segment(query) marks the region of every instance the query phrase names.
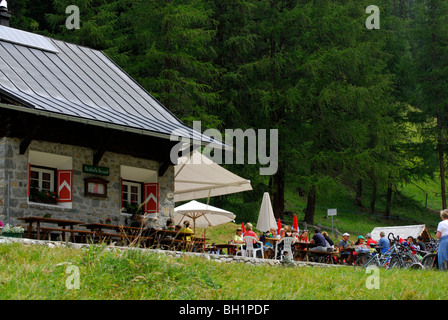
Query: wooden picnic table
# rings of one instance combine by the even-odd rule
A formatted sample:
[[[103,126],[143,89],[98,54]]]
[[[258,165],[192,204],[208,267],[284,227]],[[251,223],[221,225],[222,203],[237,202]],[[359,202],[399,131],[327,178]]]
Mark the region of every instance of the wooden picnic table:
[[[238,244],[230,243],[228,244],[217,244],[215,245],[216,249],[222,250],[225,249],[227,250],[227,254],[230,255],[234,255],[236,252],[237,248],[242,246],[244,244]]]
[[[187,237],[196,238],[193,233],[176,231],[172,230],[158,229],[153,229],[154,234],[158,236],[163,239],[164,238],[174,238],[178,239]]]
[[[142,228],[126,226],[124,225],[109,224],[101,223],[87,223],[83,222],[82,225],[88,229],[102,232],[104,228],[105,229],[109,229],[117,231],[125,230],[126,231],[132,231],[136,232],[142,230]]]
[[[268,242],[271,243],[274,247],[275,248],[276,243],[281,240],[277,238],[271,238],[267,237],[265,238],[266,242],[264,243]]]
[[[84,224],[85,222],[80,221],[60,219],[48,218],[33,216],[29,216],[31,217],[26,217],[18,218],[18,220],[23,221],[28,224],[27,233],[27,237],[30,238],[31,236],[33,222],[36,224],[36,229],[37,239],[40,240],[41,236],[41,231],[43,228],[40,223],[54,224],[60,227],[59,231],[63,232],[63,236],[65,239],[65,231],[75,232],[72,226]],[[69,225],[70,230],[65,229]],[[49,230],[52,228],[45,228]],[[54,228],[53,230],[59,230]],[[76,230],[79,231],[83,230]]]
[[[350,245],[349,247],[345,248],[338,248],[338,253],[340,254],[342,252],[348,252],[349,254],[348,262],[347,260],[346,262],[351,264],[354,263],[355,258],[354,255],[355,251],[360,247],[357,245]]]
[[[139,236],[143,240],[150,240],[150,237],[142,236],[142,228],[138,227],[134,227],[122,225],[113,224],[97,223],[83,223],[82,226],[96,233],[100,239],[111,238],[118,238],[122,240],[129,239],[127,240],[132,240]],[[116,231],[116,233],[109,233],[104,231],[108,229]]]
[[[192,239],[196,238],[193,233],[176,231],[172,230],[158,229],[151,229],[151,236],[154,237],[154,243],[156,247],[160,247],[164,246],[169,248],[167,249],[188,249],[187,243],[194,244]]]
[[[309,261],[309,249],[314,247],[317,246],[313,243],[307,242],[297,241],[293,243],[292,244],[292,245],[294,249],[293,255],[299,260],[304,260]]]

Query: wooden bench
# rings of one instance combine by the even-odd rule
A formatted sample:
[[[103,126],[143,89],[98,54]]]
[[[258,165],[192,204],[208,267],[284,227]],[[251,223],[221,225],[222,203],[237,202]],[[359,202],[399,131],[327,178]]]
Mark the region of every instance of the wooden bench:
[[[169,238],[163,238],[165,239],[160,239],[158,244],[166,247],[165,248],[165,249],[172,250],[179,250],[184,249],[184,246],[186,242],[185,240]]]
[[[334,252],[322,251],[317,251],[306,249],[301,249],[297,251],[302,252],[307,252],[321,254],[325,254],[338,255],[339,253],[340,252],[332,251]]]
[[[57,228],[41,227],[40,230],[43,234],[43,239],[44,239],[48,236],[50,241],[51,239],[51,233],[54,232],[61,232],[64,236],[66,232],[71,233],[71,236],[74,243],[75,241],[75,233],[82,237],[80,239],[84,239],[87,244],[88,236],[95,237],[96,232],[86,230],[66,229],[61,228]]]
[[[309,254],[315,254],[321,256],[331,255],[332,256],[337,257],[339,256],[339,252],[333,251],[334,252],[322,251],[315,251],[307,249],[298,249],[300,250],[296,250],[301,253],[305,253],[306,260],[309,261]]]

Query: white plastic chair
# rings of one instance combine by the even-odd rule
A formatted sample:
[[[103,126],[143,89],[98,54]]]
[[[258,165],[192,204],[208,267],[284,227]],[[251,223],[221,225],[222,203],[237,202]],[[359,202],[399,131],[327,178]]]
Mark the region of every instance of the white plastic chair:
[[[237,245],[236,243],[237,248],[235,254],[235,255],[239,255],[244,256],[244,253],[243,244],[238,243]]]
[[[248,256],[252,255],[255,259],[257,256],[257,252],[261,250],[261,255],[262,259],[264,256],[263,243],[260,241],[256,241],[258,240],[254,237],[250,236],[246,236],[245,235],[244,240],[246,244],[246,248],[241,247],[241,250],[242,256]],[[260,244],[260,248],[254,248],[254,242]]]
[[[283,247],[280,253],[280,260],[283,260],[285,251],[286,252],[288,252],[290,258],[293,259],[292,244],[294,242],[294,238],[290,237],[285,237],[276,243],[275,252],[275,254],[274,258],[277,259],[278,248],[280,243],[283,243]]]

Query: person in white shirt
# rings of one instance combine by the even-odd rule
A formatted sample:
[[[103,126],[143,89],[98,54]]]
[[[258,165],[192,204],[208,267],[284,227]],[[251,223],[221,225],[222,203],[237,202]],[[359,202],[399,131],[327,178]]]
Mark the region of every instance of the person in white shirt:
[[[443,261],[448,260],[448,209],[445,209],[441,211],[440,215],[442,220],[438,225],[436,236],[440,241],[438,249],[438,263],[439,269],[443,269],[442,268]]]

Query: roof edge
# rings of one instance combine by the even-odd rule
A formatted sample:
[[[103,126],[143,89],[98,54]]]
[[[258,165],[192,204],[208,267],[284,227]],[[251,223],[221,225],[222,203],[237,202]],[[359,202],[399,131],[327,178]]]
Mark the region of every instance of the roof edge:
[[[11,105],[3,103],[0,103],[0,108],[21,112],[24,112],[36,115],[69,121],[111,129],[143,135],[148,136],[165,139],[173,141],[173,137],[177,137],[176,136],[140,129],[130,127],[122,125],[108,123],[100,121],[94,120],[73,116],[47,111],[37,109],[28,107],[19,107],[15,105]],[[216,144],[205,141],[194,139],[190,137],[191,140],[195,142],[200,142],[201,145],[205,146],[212,145],[218,148],[223,148],[223,145]],[[178,141],[182,141],[182,137],[177,136]]]

